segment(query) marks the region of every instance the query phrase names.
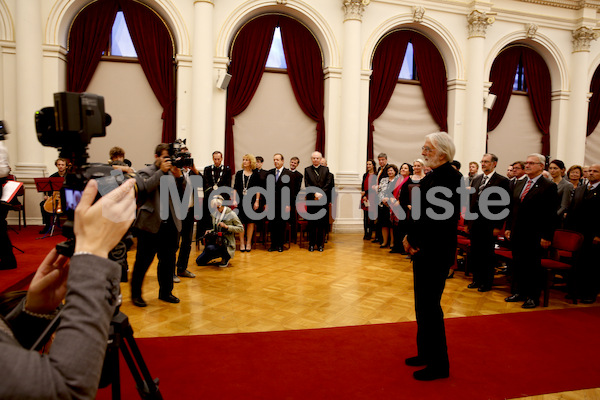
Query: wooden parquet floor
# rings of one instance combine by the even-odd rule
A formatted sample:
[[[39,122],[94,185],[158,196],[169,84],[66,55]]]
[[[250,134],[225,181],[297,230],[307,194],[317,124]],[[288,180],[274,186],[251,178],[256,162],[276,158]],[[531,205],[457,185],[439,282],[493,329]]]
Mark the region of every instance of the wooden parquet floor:
[[[149,270],[143,285],[143,296],[149,306],[145,308],[137,308],[130,302],[130,287],[128,283],[122,283],[123,303],[121,310],[128,315],[137,337],[153,337],[289,330],[389,323],[415,320],[411,263],[401,254],[392,254],[369,241],[364,241],[361,234],[332,234],[323,252],[311,252],[294,244],[282,253],[268,251],[258,244],[250,253],[237,251],[228,269],[215,266],[195,266],[195,258],[201,253],[193,247],[188,268],[197,278],[181,278],[181,283],[175,283],[173,293],[182,300],[180,304],[170,304],[158,300],[158,285],[156,277],[156,260]],[[505,276],[497,275],[494,290],[484,293],[466,287],[472,280],[461,272],[456,272],[454,278],[447,281],[442,303],[446,318],[520,312],[531,312],[520,307],[521,303],[507,303],[502,300],[509,294],[509,284]],[[581,391],[529,397],[536,400],[565,399],[573,400],[600,399],[600,388]],[[574,305],[564,298],[564,292],[552,290],[549,309],[598,306],[594,305]],[[130,271],[134,264],[135,253],[132,249],[128,256]]]

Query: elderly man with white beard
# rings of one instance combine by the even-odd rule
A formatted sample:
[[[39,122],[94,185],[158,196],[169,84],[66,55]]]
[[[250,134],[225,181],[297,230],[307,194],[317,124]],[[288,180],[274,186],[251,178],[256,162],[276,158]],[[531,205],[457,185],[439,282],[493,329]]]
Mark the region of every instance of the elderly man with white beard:
[[[457,223],[460,216],[460,194],[458,190],[463,176],[449,164],[454,159],[455,147],[450,136],[443,131],[427,135],[422,151],[426,166],[433,170],[420,181],[420,196],[412,195],[411,219],[408,224],[408,232],[403,241],[406,252],[410,254],[413,264],[416,320],[418,325],[417,338],[417,355],[406,359],[405,363],[410,366],[425,366],[425,368],[414,372],[413,377],[418,380],[427,381],[449,377],[449,364],[442,308],[440,303],[449,269],[455,261]]]

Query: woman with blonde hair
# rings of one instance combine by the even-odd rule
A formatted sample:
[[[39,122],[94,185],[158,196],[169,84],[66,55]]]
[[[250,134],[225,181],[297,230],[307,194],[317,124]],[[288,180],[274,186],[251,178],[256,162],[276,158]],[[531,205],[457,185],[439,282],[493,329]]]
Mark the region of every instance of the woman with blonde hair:
[[[260,193],[256,193],[252,198],[244,201],[244,197],[248,194],[250,189],[254,187],[260,187],[262,183],[259,174],[256,170],[256,159],[254,155],[250,154],[245,154],[242,159],[242,169],[236,172],[234,183],[234,194],[233,203],[239,210],[238,216],[245,229],[239,233],[240,247],[240,252],[250,252],[256,221],[246,214],[251,209],[258,212],[260,205]]]

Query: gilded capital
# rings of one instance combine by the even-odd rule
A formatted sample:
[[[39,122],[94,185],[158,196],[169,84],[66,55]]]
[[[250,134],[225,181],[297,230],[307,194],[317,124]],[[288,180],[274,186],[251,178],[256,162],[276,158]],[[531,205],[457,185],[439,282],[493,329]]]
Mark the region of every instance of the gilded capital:
[[[357,20],[362,21],[362,16],[367,5],[369,4],[370,0],[344,0],[344,11],[345,9],[344,21],[349,20]]]
[[[573,44],[573,52],[590,52],[591,40],[596,40],[600,35],[600,33],[597,31],[588,27],[581,27],[576,30],[572,32]]]
[[[494,23],[495,19],[494,17],[489,15],[485,12],[474,10],[467,17],[469,33],[468,38],[481,37],[485,38],[486,34],[486,30],[488,26]]]

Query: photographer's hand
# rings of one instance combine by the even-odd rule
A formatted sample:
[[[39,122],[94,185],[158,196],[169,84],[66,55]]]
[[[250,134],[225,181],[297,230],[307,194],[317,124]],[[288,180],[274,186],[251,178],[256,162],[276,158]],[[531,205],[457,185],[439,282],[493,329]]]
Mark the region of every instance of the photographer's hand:
[[[160,162],[159,167],[162,171],[164,173],[168,173],[172,166],[172,163],[169,157],[170,156],[159,157]]]
[[[88,182],[80,202],[75,211],[74,228],[76,239],[75,252],[88,252],[98,256],[106,258],[109,253],[121,239],[131,224],[135,216],[135,196],[133,188],[135,183],[133,179],[128,180],[93,204],[97,191],[97,181],[93,179]]]
[[[60,304],[64,298],[67,290],[67,282],[69,266],[69,258],[58,254],[56,249],[52,249],[45,258],[38,268],[32,280],[27,294],[25,307],[27,311],[40,314],[51,314]]]

